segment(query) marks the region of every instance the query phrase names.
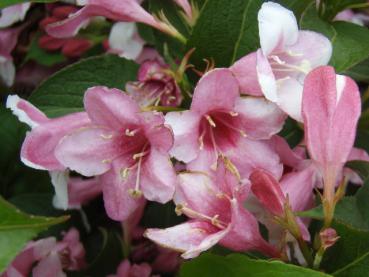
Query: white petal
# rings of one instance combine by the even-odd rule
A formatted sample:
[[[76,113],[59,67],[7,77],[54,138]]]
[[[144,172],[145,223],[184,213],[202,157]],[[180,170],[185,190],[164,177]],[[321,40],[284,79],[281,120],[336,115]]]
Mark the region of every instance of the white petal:
[[[280,80],[278,82],[278,99],[277,103],[279,107],[291,117],[299,122],[303,122],[301,111],[302,100],[303,86],[296,80],[292,78]]]
[[[49,172],[51,179],[52,184],[54,187],[55,191],[55,195],[53,201],[53,206],[57,208],[66,210],[68,207],[68,191],[69,171],[67,170],[63,171],[49,171]]]

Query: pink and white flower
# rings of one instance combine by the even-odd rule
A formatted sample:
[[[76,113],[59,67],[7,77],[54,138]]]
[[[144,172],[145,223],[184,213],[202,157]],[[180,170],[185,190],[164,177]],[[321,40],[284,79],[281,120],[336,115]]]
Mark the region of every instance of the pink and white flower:
[[[230,172],[221,161],[215,176],[211,177],[207,174],[191,172],[179,174],[179,181],[174,200],[177,205],[176,211],[184,214],[191,218],[188,222],[166,229],[147,229],[145,236],[162,246],[181,252],[183,258],[192,258],[197,256],[202,252],[207,250],[219,242],[222,245],[233,250],[238,251],[257,250],[268,256],[276,257],[279,256],[279,251],[267,243],[260,235],[257,221],[253,215],[242,207],[242,202],[247,196],[247,185],[238,181],[237,177]]]
[[[172,131],[164,123],[164,117],[161,113],[142,112],[135,101],[118,89],[109,89],[105,87],[92,87],[86,91],[84,100],[85,110],[92,124],[73,132],[63,138],[56,147],[55,154],[58,161],[65,166],[85,176],[101,175],[101,179],[105,205],[108,215],[115,220],[125,220],[144,200],[141,195],[149,200],[164,203],[172,199],[174,191],[174,185],[176,177],[168,152],[172,146],[173,142]]]
[[[259,96],[263,95],[269,100],[277,104],[285,112],[293,118],[302,122],[301,107],[302,93],[304,80],[305,76],[313,69],[321,65],[325,65],[329,62],[332,51],[332,47],[330,41],[322,35],[311,31],[299,31],[295,16],[291,11],[274,2],[266,2],[262,6],[258,14],[259,32],[261,48],[237,61],[231,68],[240,83],[242,93]]]
[[[205,74],[198,83],[194,92],[190,110],[181,112],[171,112],[166,115],[166,121],[173,129],[175,140],[171,153],[175,158],[189,164],[189,169],[206,171],[210,168],[215,168],[219,156],[228,156],[246,178],[252,169],[258,166],[269,170],[277,175],[281,175],[281,168],[279,164],[279,159],[267,144],[259,139],[267,139],[280,130],[284,122],[285,116],[276,105],[261,98],[253,97],[240,97],[238,82],[229,69],[215,69]]]

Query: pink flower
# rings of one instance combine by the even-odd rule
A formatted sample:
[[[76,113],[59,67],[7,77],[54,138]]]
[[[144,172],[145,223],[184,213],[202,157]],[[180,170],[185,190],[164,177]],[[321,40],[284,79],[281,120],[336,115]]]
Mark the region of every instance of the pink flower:
[[[141,64],[138,74],[138,82],[130,82],[126,84],[126,91],[142,106],[147,106],[160,104],[164,106],[179,106],[182,100],[181,92],[173,76],[168,71],[170,67],[160,62],[157,60],[150,60]]]
[[[108,51],[117,54],[121,57],[128,59],[136,60],[142,52],[144,47],[144,41],[140,37],[137,30],[135,23],[129,22],[119,22],[114,24],[110,32],[109,37],[109,42],[108,40],[110,50]]]
[[[2,277],[25,276],[29,276],[31,272],[33,277],[45,277],[66,276],[62,269],[65,269],[71,271],[82,269],[86,265],[85,260],[85,251],[83,246],[79,240],[79,232],[73,228],[63,235],[63,240],[57,243],[54,237],[29,242],[25,248],[12,262],[1,276]]]
[[[150,277],[151,275],[151,269],[150,265],[146,263],[136,264],[131,264],[128,260],[124,260],[119,266],[117,272],[118,273],[114,275],[110,275],[107,277]]]
[[[163,203],[169,201],[172,197],[174,192],[175,172],[170,161],[168,153],[173,143],[173,136],[171,130],[164,125],[164,118],[162,114],[157,113],[141,112],[138,105],[128,96],[118,89],[109,89],[105,87],[93,87],[86,91],[84,99],[85,110],[91,122],[89,126],[75,131],[62,139],[56,148],[55,153],[58,161],[65,166],[85,176],[101,175],[101,179],[106,210],[111,218],[118,220],[125,220],[144,200],[141,196],[143,194],[146,199]]]
[[[239,93],[239,84],[229,69],[215,69],[205,74],[198,83],[195,89],[190,110],[182,112],[171,112],[166,115],[166,121],[173,129],[175,140],[171,153],[175,158],[189,164],[190,169],[207,171],[210,167],[214,168],[219,156],[228,156],[244,175],[248,174],[252,168],[259,166],[268,169],[279,176],[280,170],[279,159],[266,143],[256,139],[266,139],[280,130],[283,124],[285,117],[277,106],[260,98],[252,97],[240,98]]]
[[[16,28],[0,29],[0,78],[5,85],[10,87],[13,84],[15,76],[15,68],[11,54],[15,47],[18,41],[18,37],[24,26],[21,26]]]
[[[59,162],[55,155],[55,150],[59,142],[64,136],[73,131],[89,125],[90,121],[86,113],[75,113],[54,119],[50,119],[42,112],[28,102],[19,98],[17,95],[8,96],[6,107],[11,109],[21,122],[28,124],[33,129],[27,135],[22,145],[21,154],[21,159],[23,163],[32,168],[49,171],[56,192],[56,196],[61,206],[66,209],[68,205],[68,192],[67,190],[68,176],[67,168]]]
[[[247,195],[247,188],[245,184],[239,183],[237,178],[220,162],[215,177],[211,178],[208,175],[200,173],[185,173],[179,174],[179,181],[174,200],[177,205],[176,212],[181,212],[191,218],[188,222],[166,229],[147,229],[145,236],[162,246],[181,252],[183,258],[192,258],[197,256],[202,252],[207,250],[218,242],[222,245],[233,250],[238,251],[257,250],[266,255],[275,257],[279,256],[278,251],[266,242],[260,235],[257,221],[254,216],[242,207],[242,203]]]
[[[0,23],[0,28],[8,27],[15,23],[24,19],[26,14],[30,7],[31,3],[24,3],[22,4],[12,5],[1,10]]]
[[[170,34],[176,35],[177,31],[173,27],[168,25],[165,23],[158,20],[140,6],[137,0],[89,0],[85,1],[81,1],[85,6],[77,12],[71,15],[65,20],[52,24],[48,25],[46,29],[49,35],[61,38],[74,36],[78,33],[79,29],[87,24],[92,17],[102,16],[115,21],[132,22],[138,22],[146,24]]]
[[[332,67],[326,66],[315,69],[307,76],[305,81],[302,105],[302,110],[305,126],[305,139],[310,156],[323,175],[324,183],[324,193],[325,197],[329,203],[333,203],[334,190],[337,180],[345,162],[347,161],[353,146],[356,133],[356,127],[361,111],[360,93],[357,86],[353,80],[348,77],[340,75],[336,75]]]
[[[273,2],[267,2],[262,5],[258,15],[260,43],[262,48],[248,55],[236,62],[231,68],[240,83],[242,93],[253,95],[263,95],[269,100],[277,104],[284,111],[293,118],[302,122],[301,109],[301,104],[303,84],[305,76],[313,69],[321,65],[326,65],[331,57],[332,49],[330,41],[323,36],[317,33],[309,31],[299,31],[296,20],[292,12]]]
[[[352,10],[350,9],[346,9],[337,14],[334,19],[335,21],[339,20],[340,21],[346,21],[362,26],[364,26],[366,22],[369,22],[369,17],[367,14],[361,13],[356,13]]]

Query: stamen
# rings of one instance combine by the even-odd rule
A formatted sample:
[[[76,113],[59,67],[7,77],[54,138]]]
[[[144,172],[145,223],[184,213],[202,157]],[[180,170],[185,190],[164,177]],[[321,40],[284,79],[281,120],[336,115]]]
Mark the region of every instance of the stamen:
[[[143,152],[137,153],[133,155],[133,158],[134,160],[139,159],[145,156],[148,152],[149,151],[145,151]]]
[[[287,62],[282,61],[279,57],[275,55],[271,55],[270,58],[277,62],[277,63],[281,65],[285,65],[286,63]]]
[[[107,163],[111,163],[113,161],[110,159],[106,159],[102,160],[102,163],[107,164]]]
[[[134,189],[128,189],[128,192],[131,197],[135,199],[140,198],[142,195],[143,194],[142,191]]]
[[[122,179],[122,180],[126,180],[128,178],[129,172],[130,169],[128,168],[122,168],[120,171],[120,175]]]
[[[221,122],[223,124],[229,128],[238,132],[242,135],[240,136],[246,137],[247,137],[247,136],[246,132],[240,129],[233,126],[229,123],[226,121],[222,119],[218,118],[217,120]]]
[[[137,175],[136,179],[135,188],[133,189],[129,189],[128,192],[133,198],[137,198],[141,197],[143,193],[142,192],[139,188],[140,186],[140,177],[141,169],[142,159],[148,152],[149,151],[145,151],[147,144],[145,144],[143,148],[141,153],[138,153],[133,155],[133,159],[136,160],[138,157],[137,168]]]
[[[133,137],[139,130],[140,129],[130,130],[127,128],[125,131],[125,135],[131,137]]]
[[[229,114],[233,117],[239,116],[238,115],[238,113],[233,111],[230,111]]]
[[[209,123],[211,127],[212,126],[214,129],[216,126],[216,124],[215,123],[209,115],[206,115],[205,117]]]
[[[200,136],[199,138],[199,142],[200,146],[199,144],[199,150],[203,150],[204,146],[204,141],[203,141],[205,133],[205,129]]]
[[[299,53],[291,51],[292,50],[287,50],[286,52],[289,56],[294,57],[300,57],[304,55],[303,53]]]
[[[111,134],[105,135],[107,134],[100,134],[100,137],[107,140],[112,139],[113,135]]]
[[[183,213],[190,217],[195,218],[196,218],[208,221],[215,226],[221,229],[225,229],[227,225],[227,224],[219,220],[219,216],[218,214],[212,217],[205,215],[189,208],[181,204],[178,204],[175,209],[176,214],[178,215],[182,215]]]

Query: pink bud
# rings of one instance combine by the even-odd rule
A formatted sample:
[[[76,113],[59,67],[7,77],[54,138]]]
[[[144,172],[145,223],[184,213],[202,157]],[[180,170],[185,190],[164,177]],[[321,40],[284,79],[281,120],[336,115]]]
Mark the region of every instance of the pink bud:
[[[46,17],[39,22],[39,26],[42,30],[43,29],[48,25],[56,22],[60,20],[59,19],[55,17]]]
[[[69,39],[65,44],[62,49],[62,53],[67,57],[73,58],[75,57],[79,57],[85,53],[92,45],[91,42],[85,39],[81,39],[73,38],[74,39]]]
[[[330,247],[333,246],[340,237],[338,235],[337,237],[337,232],[332,228],[328,228],[321,232],[320,231],[320,236],[321,244],[324,249],[325,250]]]
[[[69,17],[69,15],[74,13],[78,11],[78,10],[79,9],[74,6],[70,6],[64,5],[66,6],[59,6],[53,9],[52,12],[53,16],[59,19],[64,19],[68,17]]]
[[[265,171],[260,169],[256,169],[258,170],[253,171],[250,176],[250,180],[252,184],[251,189],[254,194],[266,209],[267,209],[274,215],[278,216],[283,215],[284,210],[283,206],[286,201],[285,197],[281,189],[280,185],[277,181],[272,175]]]
[[[50,51],[54,51],[60,49],[64,45],[66,40],[64,39],[62,39],[54,38],[48,35],[44,35],[40,37],[38,42],[40,48]]]

